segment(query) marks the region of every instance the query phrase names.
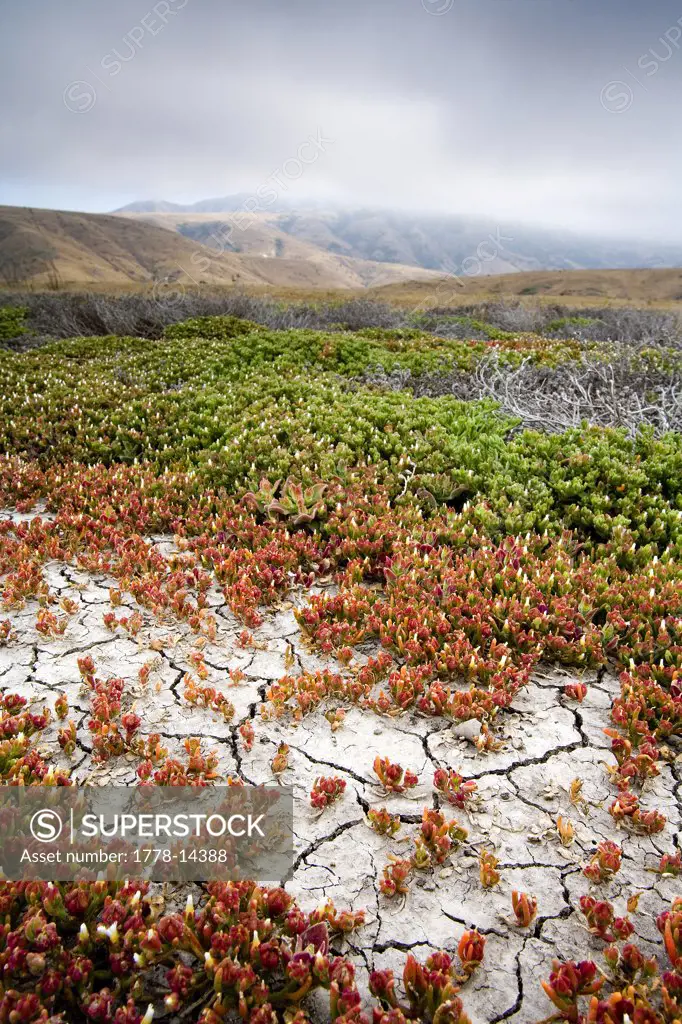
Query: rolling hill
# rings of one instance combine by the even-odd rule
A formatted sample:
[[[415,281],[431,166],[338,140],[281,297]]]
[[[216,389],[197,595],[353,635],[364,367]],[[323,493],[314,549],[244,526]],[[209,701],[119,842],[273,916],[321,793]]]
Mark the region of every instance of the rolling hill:
[[[189,273],[197,274],[192,259],[197,249],[196,243],[152,225],[113,216],[0,206],[0,279],[9,285],[29,282],[38,286],[47,284],[80,285],[92,283],[124,284],[163,280],[187,279]],[[213,283],[230,283],[241,271],[238,260],[226,257],[225,264],[216,260],[205,277]]]
[[[277,217],[270,214],[216,214],[155,212],[125,215],[137,222],[149,223],[180,234],[217,252],[238,255],[248,267],[255,261],[260,261],[260,273],[274,285],[306,286],[329,288],[362,288],[412,280],[431,280],[440,277],[439,272],[414,266],[370,260],[336,252],[289,234],[278,226]],[[296,279],[283,273],[285,268],[300,272]]]
[[[241,240],[238,224],[258,225],[260,232],[301,242],[336,256],[435,270],[464,276],[473,268],[482,275],[541,270],[608,269],[632,269],[682,266],[682,247],[634,241],[626,242],[583,236],[567,231],[535,229],[523,224],[502,224],[488,219],[447,215],[427,215],[366,208],[337,209],[319,204],[305,204],[297,208],[288,201],[249,214],[249,197],[242,194],[186,205],[152,201],[132,204],[118,212],[126,215],[164,218],[165,223],[194,238],[198,219],[232,224],[235,244],[249,246],[248,239]]]
[[[440,270],[456,276],[481,276],[537,270],[630,269],[682,266],[682,248],[641,243],[623,243],[604,239],[581,237],[570,232],[541,230],[518,224],[500,224],[494,221],[446,216],[431,217],[371,210],[358,210],[324,214],[314,211],[277,215],[277,227],[295,237],[346,255]]]
[[[133,217],[47,210],[0,206],[0,281],[7,286],[23,285],[60,287],[93,285],[126,286],[167,280],[189,285],[339,289],[362,288],[420,277],[436,278],[436,273],[345,257],[337,257],[303,242],[262,244],[258,237],[232,251],[206,245],[212,230],[205,227],[192,235],[175,230],[175,224],[163,221],[163,214]]]
[[[445,305],[478,298],[513,296],[564,300],[669,303],[682,302],[682,270],[660,268],[618,269],[618,252],[610,254],[616,269],[590,268],[538,270],[530,257],[518,258],[516,267],[505,257],[483,260],[476,275],[465,272],[473,268],[460,262],[446,278],[440,270],[394,261],[388,257],[430,261],[411,236],[403,238],[398,248],[373,250],[374,260],[356,254],[370,251],[373,232],[386,222],[369,215],[360,233],[360,222],[352,218],[344,225],[317,211],[255,214],[157,210],[111,215],[69,212],[0,206],[0,284],[10,287],[137,288],[160,282],[177,282],[187,288],[200,284],[212,289],[235,287],[295,293],[370,291],[374,297],[398,303]],[[434,247],[439,236],[436,226],[429,244]],[[562,261],[558,256],[545,255],[549,263]]]
[[[560,304],[577,304],[594,305],[611,303],[638,305],[648,304],[665,306],[682,302],[682,269],[636,269],[632,270],[600,270],[538,271],[494,276],[461,278],[443,277],[437,282],[411,282],[378,287],[372,290],[372,298],[400,305],[431,308],[487,299],[527,298],[532,301],[555,301]]]

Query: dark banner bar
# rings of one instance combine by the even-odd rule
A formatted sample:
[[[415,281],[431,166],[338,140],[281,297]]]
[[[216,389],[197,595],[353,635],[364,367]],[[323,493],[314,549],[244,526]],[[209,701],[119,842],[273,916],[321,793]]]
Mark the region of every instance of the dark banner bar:
[[[170,787],[152,786],[58,787],[38,786],[34,787],[0,787],[0,867],[6,880],[74,881],[79,880],[139,878],[155,881],[204,881],[250,879],[260,882],[280,882],[288,876],[293,862],[293,790],[282,787]]]

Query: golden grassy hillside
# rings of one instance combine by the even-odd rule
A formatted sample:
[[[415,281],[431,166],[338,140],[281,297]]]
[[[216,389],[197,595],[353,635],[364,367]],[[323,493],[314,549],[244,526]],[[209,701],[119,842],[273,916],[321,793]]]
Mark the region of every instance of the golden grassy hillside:
[[[315,247],[289,239],[290,244],[286,250],[271,240],[270,250],[255,237],[238,252],[220,252],[197,239],[183,236],[170,224],[160,225],[153,219],[0,206],[0,282],[6,286],[127,288],[148,285],[152,281],[177,281],[187,286],[232,287],[269,287],[311,290],[360,288],[415,277],[436,279],[436,273],[315,252]]]
[[[103,215],[0,206],[0,286],[40,288],[51,287],[113,291],[146,290],[156,282],[177,282],[184,287],[221,291],[235,288],[268,293],[291,299],[344,299],[355,293],[403,306],[422,307],[445,306],[501,298],[579,305],[617,304],[670,306],[682,302],[682,269],[531,271],[478,277],[443,277],[440,273],[412,266],[373,261],[329,251],[280,229],[274,215],[182,214]],[[217,249],[221,237],[227,237],[233,251]]]
[[[241,266],[240,261],[228,255],[224,261],[215,260],[212,253],[196,243],[153,225],[124,220],[117,216],[0,206],[0,277],[5,284],[29,283],[38,286],[57,281],[61,285],[69,285],[146,283],[155,279],[203,279],[212,284],[263,284],[259,275]],[[210,265],[200,263],[203,252],[210,260]]]
[[[177,232],[210,248],[240,257],[247,268],[257,267],[257,272],[274,286],[337,288],[343,289],[373,287],[416,280],[432,281],[441,277],[440,272],[409,265],[374,261],[331,251],[309,241],[303,240],[281,229],[278,224],[278,215],[269,213],[180,213],[156,212],[152,213],[126,213],[119,215],[128,219],[161,227]]]
[[[483,277],[443,277],[437,282],[412,282],[390,285],[373,289],[373,294],[377,299],[401,305],[443,306],[495,298],[526,298],[530,301],[555,301],[566,304],[584,303],[588,305],[601,303],[670,305],[682,302],[682,269],[635,269],[631,270],[609,270],[535,271]]]

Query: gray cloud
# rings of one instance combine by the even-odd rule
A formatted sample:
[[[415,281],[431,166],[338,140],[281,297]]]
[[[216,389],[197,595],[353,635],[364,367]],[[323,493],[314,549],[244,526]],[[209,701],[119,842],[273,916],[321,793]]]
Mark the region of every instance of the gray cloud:
[[[186,201],[258,188],[295,157],[302,143],[318,130],[335,141],[296,178],[279,175],[288,194],[422,210],[441,210],[626,235],[679,241],[682,213],[678,182],[682,176],[678,101],[682,79],[682,7],[672,2],[624,4],[618,0],[423,0],[120,0],[71,0],[67,5],[41,0],[1,0],[0,67],[3,91],[0,202],[105,210],[140,197]]]

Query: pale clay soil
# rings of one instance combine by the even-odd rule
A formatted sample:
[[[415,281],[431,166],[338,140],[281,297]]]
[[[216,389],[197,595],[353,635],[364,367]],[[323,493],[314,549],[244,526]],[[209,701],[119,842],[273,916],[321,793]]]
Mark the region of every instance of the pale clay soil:
[[[237,711],[231,724],[212,711],[192,707],[182,698],[182,676],[194,671],[188,659],[197,635],[170,617],[163,623],[126,596],[116,616],[141,610],[145,625],[134,639],[119,629],[115,635],[103,625],[103,614],[111,609],[109,587],[118,583],[63,564],[49,563],[44,576],[52,592],[79,604],[62,637],[47,640],[35,630],[37,601],[18,611],[4,611],[18,637],[0,649],[0,689],[52,707],[59,692],[65,692],[78,730],[78,747],[70,759],[58,749],[54,717],[38,746],[77,782],[135,784],[138,759],[129,754],[98,765],[92,760],[88,694],[80,679],[76,658],[90,653],[100,678],[125,678],[124,710],[134,709],[142,719],[141,735],[159,731],[170,755],[182,755],[183,738],[198,736],[220,756],[219,771],[254,784],[277,784],[269,765],[281,740],[290,745],[289,767],[279,780],[295,790],[295,864],[287,887],[308,910],[332,897],[338,908],[367,909],[366,926],[335,946],[353,957],[363,989],[370,969],[392,967],[400,973],[409,949],[422,961],[436,948],[455,950],[463,930],[474,926],[487,936],[485,961],[460,994],[474,1024],[508,1021],[527,1024],[549,1015],[552,1007],[539,985],[551,970],[552,957],[599,960],[604,943],[589,936],[577,907],[580,896],[590,891],[612,900],[621,914],[628,896],[641,891],[633,938],[646,954],[661,951],[654,918],[681,892],[680,880],[652,872],[662,855],[676,849],[682,817],[682,764],[661,765],[661,775],[646,785],[641,804],[661,810],[669,819],[664,831],[650,838],[619,830],[607,810],[615,794],[604,765],[616,764],[603,729],[610,724],[609,708],[620,687],[614,675],[584,674],[589,693],[581,705],[564,697],[563,688],[576,674],[550,667],[540,670],[495,725],[502,749],[482,755],[473,744],[477,723],[458,724],[410,713],[394,719],[349,707],[343,726],[333,734],[321,708],[295,727],[289,718],[269,723],[259,716],[267,684],[285,675],[326,666],[345,671],[336,661],[315,656],[304,642],[291,609],[306,596],[295,592],[254,631],[256,646],[243,649],[236,643],[243,626],[230,612],[216,587],[209,599],[218,624],[218,637],[202,649],[210,676],[204,682],[226,692]],[[389,900],[379,895],[378,882],[390,852],[409,857],[423,806],[433,806],[432,772],[439,766],[456,768],[479,786],[466,811],[443,807],[469,830],[469,840],[443,868],[413,874],[408,897]],[[580,870],[598,842],[608,837],[623,846],[623,867],[611,882],[592,887]],[[418,773],[420,785],[408,795],[387,796],[376,783],[371,764],[378,753]],[[310,807],[308,795],[317,775],[343,776],[348,785],[341,799],[320,815]],[[367,809],[384,805],[404,822],[394,840],[374,834],[364,820]],[[511,895],[513,888],[538,897],[538,918],[527,930],[513,924]],[[487,891],[479,883],[477,852],[485,844],[500,858],[501,883]],[[575,842],[563,847],[554,825],[559,814],[575,823]],[[246,754],[237,729],[249,717],[257,735],[252,751]],[[569,802],[568,787],[576,776],[583,781],[584,804],[578,808]],[[146,687],[140,684],[137,671],[152,658],[156,663]],[[241,668],[246,679],[233,686],[226,669]],[[166,555],[173,547],[168,539],[152,538]],[[154,639],[164,644],[160,653],[149,647]],[[183,895],[169,892],[171,906]],[[1,518],[28,518],[6,511]]]

